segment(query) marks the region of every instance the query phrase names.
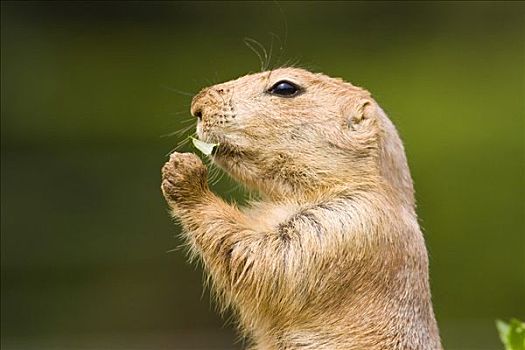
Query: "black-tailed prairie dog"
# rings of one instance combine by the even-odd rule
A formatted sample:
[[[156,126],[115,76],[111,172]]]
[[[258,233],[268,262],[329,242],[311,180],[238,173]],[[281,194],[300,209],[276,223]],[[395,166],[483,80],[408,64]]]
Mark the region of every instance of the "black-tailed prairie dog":
[[[204,89],[192,100],[191,113],[198,118],[197,135],[202,141],[219,144],[211,156],[212,161],[245,186],[259,193],[262,199],[242,209],[227,203],[210,191],[207,182],[207,169],[196,155],[189,153],[173,153],[162,169],[162,190],[174,217],[180,221],[193,254],[201,259],[221,305],[232,308],[238,319],[240,328],[253,349],[334,349],[377,350],[442,349],[432,307],[429,284],[427,252],[415,211],[413,186],[402,143],[394,126],[368,92],[341,80],[295,68],[281,68],[249,75]]]

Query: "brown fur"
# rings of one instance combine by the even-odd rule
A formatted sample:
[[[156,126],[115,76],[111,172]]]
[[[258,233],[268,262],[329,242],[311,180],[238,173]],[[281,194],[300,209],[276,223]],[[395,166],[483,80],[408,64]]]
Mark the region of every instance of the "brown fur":
[[[163,169],[162,189],[175,217],[181,221],[193,253],[201,258],[222,304],[233,308],[238,316],[242,331],[252,341],[254,349],[341,349],[376,350],[441,349],[438,331],[431,304],[427,253],[415,212],[413,186],[402,143],[393,125],[367,91],[340,80],[294,68],[284,68],[250,75],[204,89],[193,100],[191,113],[203,115],[197,127],[198,136],[206,142],[221,142],[212,160],[240,182],[260,193],[263,200],[241,209],[225,202],[210,191],[207,185],[207,169],[195,154],[173,153]],[[285,79],[304,87],[304,93],[291,98],[275,96],[265,92],[276,82]]]

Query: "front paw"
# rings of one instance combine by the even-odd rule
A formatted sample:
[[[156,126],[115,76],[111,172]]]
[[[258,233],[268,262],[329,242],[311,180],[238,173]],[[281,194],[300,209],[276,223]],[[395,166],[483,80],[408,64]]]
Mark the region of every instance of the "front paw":
[[[180,206],[186,204],[190,204],[202,198],[207,189],[207,169],[199,157],[192,153],[181,153],[175,152],[170,155],[170,159],[164,165],[162,169],[162,183],[161,188],[165,198],[170,206]]]

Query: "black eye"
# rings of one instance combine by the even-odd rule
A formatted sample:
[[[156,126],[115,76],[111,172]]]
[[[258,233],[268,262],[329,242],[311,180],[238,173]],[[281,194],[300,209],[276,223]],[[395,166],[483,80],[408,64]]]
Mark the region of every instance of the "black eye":
[[[287,97],[292,97],[296,95],[300,90],[300,88],[296,85],[295,84],[285,80],[283,80],[274,84],[268,91],[269,93],[280,96]]]

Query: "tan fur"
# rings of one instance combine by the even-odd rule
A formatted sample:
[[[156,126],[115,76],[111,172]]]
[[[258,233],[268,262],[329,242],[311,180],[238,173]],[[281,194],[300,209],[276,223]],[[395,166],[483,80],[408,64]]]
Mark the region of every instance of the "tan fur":
[[[204,89],[193,100],[191,113],[203,115],[197,127],[198,136],[206,142],[221,142],[212,160],[240,182],[261,193],[263,200],[241,209],[225,202],[210,191],[207,185],[207,169],[195,154],[173,153],[163,169],[162,189],[175,217],[181,221],[193,254],[201,258],[222,304],[233,309],[238,317],[241,330],[251,341],[254,349],[339,349],[376,350],[442,349],[430,299],[427,252],[415,213],[413,187],[403,147],[395,128],[368,92],[341,80],[295,68],[284,68],[250,75]],[[285,79],[304,87],[304,92],[295,97],[285,98],[269,94],[267,90],[276,82]]]

